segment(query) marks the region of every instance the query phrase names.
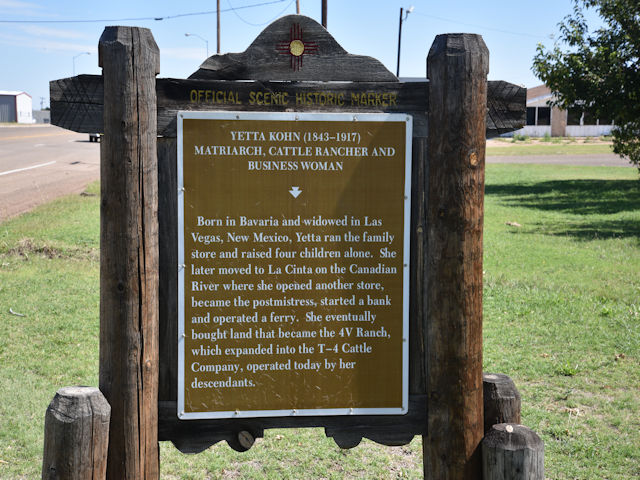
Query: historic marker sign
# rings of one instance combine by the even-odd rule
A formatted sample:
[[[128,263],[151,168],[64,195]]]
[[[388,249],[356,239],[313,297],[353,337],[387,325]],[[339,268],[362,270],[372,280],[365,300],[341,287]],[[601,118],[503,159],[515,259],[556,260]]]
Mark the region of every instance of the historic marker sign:
[[[482,224],[485,137],[520,129],[525,117],[526,89],[504,82],[486,82],[488,52],[480,36],[465,34],[438,35],[427,57],[429,81],[402,83],[376,59],[347,53],[323,27],[308,17],[290,15],[272,22],[244,52],[210,56],[189,79],[156,79],[159,55],[150,31],[134,27],[107,27],[100,41],[102,76],[80,76],[51,82],[52,123],[79,132],[104,131],[101,213],[101,311],[100,388],[112,407],[107,471],[110,478],[123,478],[134,463],[137,477],[158,478],[156,439],[169,440],[184,453],[197,453],[224,439],[236,451],[246,451],[269,428],[321,427],[342,448],[353,448],[363,437],[385,445],[407,445],[415,435],[423,435],[425,476],[458,477],[481,471],[475,453],[482,437]],[[411,234],[411,315],[407,324],[408,230]],[[409,157],[413,160],[412,225],[408,225]],[[120,355],[124,351],[140,351],[135,358]],[[234,111],[226,116],[210,109]]]
[[[408,403],[409,202],[412,117],[401,114],[361,114],[180,112],[178,116],[179,351],[178,410],[181,419],[302,415],[406,414]]]

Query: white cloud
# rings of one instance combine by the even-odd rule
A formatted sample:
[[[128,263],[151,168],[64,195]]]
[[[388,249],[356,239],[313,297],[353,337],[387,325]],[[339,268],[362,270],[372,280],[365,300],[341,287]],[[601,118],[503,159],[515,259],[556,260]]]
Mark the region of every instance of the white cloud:
[[[8,45],[47,51],[55,51],[75,53],[86,51],[91,52],[92,55],[97,55],[97,46],[93,44],[78,42],[69,42],[44,39],[44,38],[27,37],[0,33],[0,43]]]
[[[38,4],[16,0],[0,0],[0,12],[8,14],[35,15],[40,15],[42,12],[42,7]]]
[[[36,4],[28,2],[25,2],[17,0],[0,0],[0,8],[15,9],[22,9],[26,8],[30,9],[35,8],[40,8],[40,6]]]
[[[72,30],[65,30],[53,28],[39,26],[33,25],[21,25],[17,27],[28,34],[36,36],[46,37],[50,37],[68,39],[75,39],[86,38],[86,35]]]
[[[0,0],[0,14],[2,14],[16,20],[24,20],[29,18],[27,17],[44,18],[60,18],[59,11],[47,9],[47,6],[36,3],[29,2],[18,0]],[[11,18],[5,18],[6,20]]]

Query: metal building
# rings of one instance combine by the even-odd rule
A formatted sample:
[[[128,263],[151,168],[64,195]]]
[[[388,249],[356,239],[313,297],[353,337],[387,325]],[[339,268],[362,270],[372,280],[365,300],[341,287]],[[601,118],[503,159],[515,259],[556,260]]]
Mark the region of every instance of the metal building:
[[[0,123],[34,123],[32,113],[32,100],[31,96],[24,92],[18,91],[0,91]]]

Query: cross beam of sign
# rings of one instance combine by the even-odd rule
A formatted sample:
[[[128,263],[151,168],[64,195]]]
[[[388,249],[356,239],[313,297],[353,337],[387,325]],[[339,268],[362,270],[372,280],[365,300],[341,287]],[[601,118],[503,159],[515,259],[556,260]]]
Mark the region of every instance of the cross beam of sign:
[[[305,42],[303,39],[303,31],[299,24],[291,24],[290,30],[289,41],[279,42],[276,47],[280,54],[286,55],[290,55],[290,63],[292,70],[297,71],[302,67],[303,55],[316,55],[318,52],[318,44],[315,42]]]
[[[298,186],[292,186],[291,190],[289,190],[289,193],[295,198],[296,198],[302,193],[302,189],[301,191]]]

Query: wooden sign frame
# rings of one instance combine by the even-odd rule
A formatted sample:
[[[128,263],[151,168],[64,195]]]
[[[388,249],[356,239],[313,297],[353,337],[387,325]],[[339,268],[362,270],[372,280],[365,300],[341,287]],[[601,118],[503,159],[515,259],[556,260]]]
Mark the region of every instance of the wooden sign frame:
[[[103,76],[81,76],[51,82],[52,123],[75,131],[104,133],[101,155],[101,299],[100,388],[112,407],[107,478],[158,478],[158,440],[171,440],[182,452],[198,452],[223,439],[238,451],[247,450],[266,428],[323,427],[342,449],[354,447],[365,437],[386,445],[405,445],[416,435],[423,435],[425,478],[480,478],[479,445],[482,435],[482,238],[485,138],[520,128],[524,122],[526,89],[504,82],[487,82],[488,52],[480,36],[467,34],[438,35],[429,52],[425,82],[401,82],[375,59],[346,53],[324,28],[308,17],[292,15],[276,20],[262,32],[244,53],[211,56],[189,79],[154,79],[159,71],[159,52],[149,30],[133,27],[107,27],[98,45]],[[212,110],[378,113],[400,112],[413,116],[412,162],[409,351],[409,402],[407,415],[271,417],[182,421],[177,418],[177,274],[176,113],[181,110]]]

